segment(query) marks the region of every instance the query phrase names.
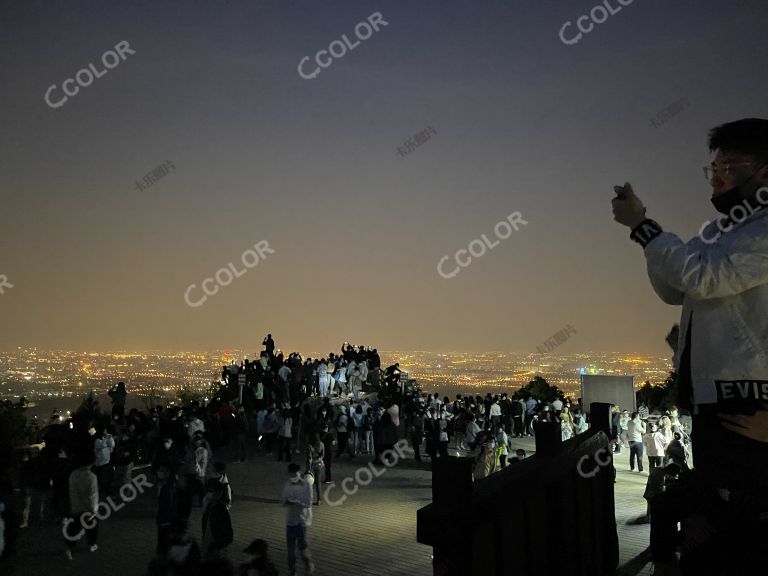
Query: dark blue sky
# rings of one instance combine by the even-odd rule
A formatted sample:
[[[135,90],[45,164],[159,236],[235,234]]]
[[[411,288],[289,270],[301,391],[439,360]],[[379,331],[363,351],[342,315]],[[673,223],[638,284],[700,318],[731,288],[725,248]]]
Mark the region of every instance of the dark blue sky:
[[[531,351],[568,323],[578,330],[563,351],[612,350],[667,353],[663,337],[680,312],[656,299],[646,279],[642,251],[611,217],[612,185],[628,180],[662,226],[689,239],[714,212],[700,167],[709,161],[705,134],[714,125],[748,116],[768,117],[768,83],[764,75],[768,5],[758,0],[740,2],[635,0],[570,46],[557,36],[563,24],[591,11],[597,1],[341,1],[47,2],[20,0],[0,2],[0,155],[0,271],[14,287],[0,295],[0,348],[27,345],[98,349],[252,348],[270,330],[284,349],[335,349],[343,339],[393,349]],[[184,291],[225,266],[263,239],[275,252],[197,308],[185,304]],[[388,24],[309,81],[298,76],[298,61],[325,48],[377,11]],[[43,100],[48,86],[61,84],[123,40],[136,52],[55,110]],[[440,276],[435,265],[483,234],[493,237],[494,225],[516,210],[529,223],[448,280]],[[429,125],[437,134],[402,158],[396,148]],[[142,191],[134,183],[168,160],[176,170]],[[650,120],[682,98],[687,105],[656,128]]]

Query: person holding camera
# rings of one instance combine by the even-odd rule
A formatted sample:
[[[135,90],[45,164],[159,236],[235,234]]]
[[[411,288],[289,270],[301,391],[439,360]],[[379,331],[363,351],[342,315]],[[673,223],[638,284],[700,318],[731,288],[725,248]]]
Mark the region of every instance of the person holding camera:
[[[650,282],[662,302],[683,308],[674,359],[678,376],[679,407],[691,409],[693,416],[693,471],[680,476],[680,490],[667,492],[657,512],[652,511],[651,544],[658,575],[675,564],[675,550],[668,535],[682,521],[683,549],[680,565],[683,574],[753,574],[768,558],[768,457],[768,210],[764,210],[768,196],[768,119],[746,118],[711,129],[708,144],[714,156],[704,172],[712,190],[711,202],[720,214],[713,222],[703,225],[699,234],[686,243],[646,216],[646,209],[629,183],[613,188],[618,195],[612,200],[614,219],[631,229],[630,238],[643,247]]]

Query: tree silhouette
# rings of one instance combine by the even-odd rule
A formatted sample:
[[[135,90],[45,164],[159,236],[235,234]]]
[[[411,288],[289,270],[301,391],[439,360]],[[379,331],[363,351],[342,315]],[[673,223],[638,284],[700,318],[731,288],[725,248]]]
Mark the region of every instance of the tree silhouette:
[[[676,371],[671,371],[663,384],[654,386],[648,381],[637,391],[636,395],[638,404],[646,404],[651,409],[659,409],[664,410],[678,404],[677,375]]]
[[[542,401],[550,402],[561,396],[562,392],[557,386],[551,385],[542,376],[536,375],[526,386],[522,387],[514,394],[514,398],[525,397],[530,396],[537,400]]]

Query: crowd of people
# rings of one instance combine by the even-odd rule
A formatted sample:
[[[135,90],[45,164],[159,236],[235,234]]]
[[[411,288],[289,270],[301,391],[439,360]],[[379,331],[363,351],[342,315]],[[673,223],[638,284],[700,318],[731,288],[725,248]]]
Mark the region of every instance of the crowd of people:
[[[629,450],[629,465],[632,472],[636,465],[638,472],[644,471],[643,456],[647,455],[649,468],[655,468],[674,463],[682,469],[688,469],[691,440],[691,419],[689,415],[680,415],[678,410],[674,405],[662,414],[651,414],[647,406],[641,403],[637,412],[631,413],[615,405],[612,410],[612,430],[613,434],[611,448],[615,453],[619,453],[623,447]]]
[[[333,458],[371,455],[377,460],[398,441],[400,374],[398,363],[383,370],[377,350],[344,342],[341,353],[304,361],[297,352],[284,357],[268,334],[258,360],[223,366],[220,391],[208,401],[193,401],[181,406],[159,405],[147,411],[126,408],[128,391],[122,381],[107,392],[112,402],[111,413],[104,413],[91,396],[84,402],[85,409],[66,419],[56,412],[41,434],[45,447],[37,454],[23,450],[9,473],[3,475],[0,495],[3,523],[2,545],[9,544],[8,554],[13,554],[18,536],[33,523],[48,520],[63,523],[64,557],[71,560],[82,540],[91,553],[98,551],[99,504],[110,498],[117,500],[121,489],[136,478],[137,472],[149,474],[156,502],[157,555],[149,568],[149,575],[229,573],[225,551],[234,540],[231,519],[232,494],[226,462],[241,463],[258,452],[289,464],[289,475],[286,482],[287,525],[296,537],[289,538],[289,562],[293,572],[297,548],[307,560],[306,534],[298,534],[310,524],[305,506],[320,505],[320,484],[332,482]],[[257,540],[245,551],[253,556],[242,574],[272,574],[265,540]],[[194,507],[200,507],[202,520],[199,530],[188,524]],[[309,500],[296,496],[309,484]],[[376,391],[372,403],[364,392]],[[312,503],[312,485],[317,498]]]
[[[543,402],[523,393],[479,396],[457,395],[453,401],[436,393],[402,395],[399,363],[382,370],[377,350],[345,343],[339,355],[303,360],[297,352],[284,357],[269,334],[259,359],[222,367],[220,391],[208,401],[194,401],[182,406],[157,406],[150,410],[126,409],[127,390],[122,382],[108,391],[113,404],[110,414],[102,414],[91,397],[87,401],[89,417],[55,418],[44,432],[45,447],[36,458],[23,451],[11,486],[4,487],[2,502],[11,506],[16,529],[22,530],[46,517],[65,523],[64,554],[70,560],[83,539],[91,552],[98,551],[98,505],[108,497],[116,498],[120,488],[131,482],[139,470],[150,475],[156,507],[157,553],[148,570],[149,575],[233,573],[226,552],[234,540],[230,511],[234,504],[226,465],[244,462],[256,455],[284,462],[288,465],[283,501],[286,507],[287,552],[290,574],[294,573],[298,554],[309,572],[315,568],[308,546],[307,532],[312,520],[312,507],[322,504],[322,485],[333,482],[333,460],[372,456],[377,464],[404,437],[411,444],[415,461],[459,455],[475,458],[474,477],[478,481],[527,457],[524,448],[514,449],[511,440],[533,435],[535,422],[555,423],[564,441],[588,429],[587,417],[580,403],[559,395]],[[638,435],[637,414],[630,416],[616,407],[614,414],[614,443],[616,452],[627,446],[642,471],[642,445],[646,445],[650,466],[659,465],[662,454],[683,463],[675,454],[676,434],[685,434],[676,412],[659,419],[660,429]],[[274,574],[266,540],[255,540],[246,551],[252,557],[241,574]],[[192,508],[201,508],[201,526],[190,527]]]

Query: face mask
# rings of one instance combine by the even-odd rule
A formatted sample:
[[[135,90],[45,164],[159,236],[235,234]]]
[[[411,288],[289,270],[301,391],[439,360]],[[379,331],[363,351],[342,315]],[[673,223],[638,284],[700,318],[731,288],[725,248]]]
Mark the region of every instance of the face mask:
[[[757,194],[757,190],[750,192],[747,191],[747,185],[757,174],[762,168],[752,174],[749,178],[739,185],[734,187],[714,198],[711,198],[711,202],[717,211],[728,216],[734,207],[746,201],[750,201],[756,199]]]

